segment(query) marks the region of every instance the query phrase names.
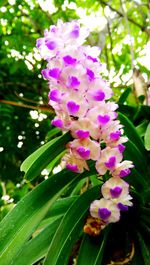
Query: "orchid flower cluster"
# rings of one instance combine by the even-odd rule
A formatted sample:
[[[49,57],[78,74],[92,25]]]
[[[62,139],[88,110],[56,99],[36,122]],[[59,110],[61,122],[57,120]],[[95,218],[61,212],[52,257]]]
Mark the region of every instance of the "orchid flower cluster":
[[[127,141],[126,137],[122,136],[123,132],[123,127],[117,119],[117,104],[108,100],[112,97],[113,93],[107,82],[101,77],[102,65],[99,59],[100,49],[97,47],[92,47],[88,45],[82,45],[90,32],[85,28],[80,26],[80,22],[75,21],[64,23],[59,19],[57,26],[52,25],[49,30],[45,30],[44,37],[37,40],[37,46],[41,55],[47,62],[47,68],[41,71],[43,76],[48,81],[50,90],[48,97],[50,105],[54,108],[56,115],[51,124],[65,131],[70,131],[74,140],[67,144],[67,153],[63,158],[66,168],[75,172],[82,173],[84,169],[89,170],[87,160],[91,160],[95,161],[95,167],[100,177],[109,172],[110,178],[102,185],[101,189],[102,199],[91,202],[90,213],[93,217],[102,219],[105,223],[117,222],[120,218],[120,211],[128,210],[128,206],[132,206],[131,197],[129,194],[129,184],[122,179],[130,173],[130,168],[134,167],[131,161],[122,161],[125,147],[123,143]]]

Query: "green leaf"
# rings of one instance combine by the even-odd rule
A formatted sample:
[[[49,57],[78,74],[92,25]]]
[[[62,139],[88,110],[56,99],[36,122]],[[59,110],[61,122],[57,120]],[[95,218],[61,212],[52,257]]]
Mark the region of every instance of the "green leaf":
[[[141,234],[137,231],[137,235],[141,249],[142,254],[144,262],[144,265],[149,265],[150,259],[150,249],[149,247],[143,238]]]
[[[63,152],[62,152],[54,158],[46,168],[48,170],[49,174],[51,173],[54,168],[54,167],[58,165],[62,157],[65,155],[66,151],[65,149]]]
[[[71,193],[71,197],[72,196],[79,194],[80,194],[81,190],[84,185],[86,185],[86,183],[87,179],[83,179],[79,181],[77,185],[76,185]]]
[[[36,262],[45,256],[48,250],[48,248],[57,229],[60,223],[60,218],[59,218],[51,224],[47,226],[46,227],[46,228],[41,231],[38,235],[34,237],[26,243],[24,245],[22,249],[19,253],[19,254],[11,264],[12,265],[28,265],[32,264]]]
[[[148,214],[150,217],[150,208],[144,207],[142,207],[141,211],[144,213]],[[149,192],[150,194],[150,190],[149,188]]]
[[[105,247],[110,229],[110,225],[104,229],[101,233],[99,237],[94,237],[87,235],[85,235],[83,240],[82,243],[77,260],[77,265],[82,265],[86,264],[91,265],[101,265],[103,260],[103,255]]]
[[[141,138],[142,137],[146,134],[145,133],[148,123],[148,120],[144,120],[143,122],[136,127],[136,130]]]
[[[135,248],[134,252],[135,252],[132,260],[131,261],[131,265],[144,265],[143,262],[143,260],[140,247],[137,241],[137,239],[134,243],[134,248]]]
[[[63,198],[65,199],[59,199],[55,202],[54,203],[50,208],[48,212],[44,218],[40,223],[41,224],[39,224],[37,229],[41,229],[45,228],[45,226],[49,225],[55,221],[60,217],[62,217],[62,214],[63,216],[72,204],[77,198],[77,196],[72,196],[74,197]],[[76,182],[73,182],[73,184],[74,186]]]
[[[28,180],[32,180],[39,175],[42,170],[52,161],[56,158],[56,156],[60,154],[65,148],[66,143],[71,139],[70,135],[71,134],[67,133],[66,134],[50,141],[50,142],[41,147],[32,154],[25,160],[21,166],[21,171],[24,171],[25,173],[25,178]]]
[[[149,227],[150,227],[150,219],[148,215],[146,214],[142,214],[141,216],[141,220]]]
[[[53,137],[57,135],[57,134],[61,132],[62,131],[58,128],[56,127],[52,129],[47,133],[46,138],[47,142],[48,141]]]
[[[146,188],[146,189],[142,195],[145,202],[149,203],[150,201],[150,187]]]
[[[148,150],[149,152],[150,148],[150,123],[149,123],[146,130],[144,138],[144,142],[146,150]]]
[[[121,95],[118,102],[123,104],[124,103],[131,92],[133,90],[130,88],[129,88],[125,89],[125,90]]]
[[[144,192],[147,186],[147,183],[143,177],[143,175],[138,172],[134,167],[131,171],[130,175],[126,177],[126,181],[136,189],[137,191],[141,193],[142,190]]]
[[[138,97],[138,99],[141,104],[143,104],[144,100],[145,100],[145,96],[143,95],[142,95]]]
[[[140,120],[145,119],[149,120],[150,114],[150,106],[142,105],[141,105],[139,109],[140,110],[136,112],[139,114],[135,116],[137,116],[137,120]]]
[[[146,222],[140,221],[140,227],[142,231],[143,235],[144,233],[146,237],[149,238],[150,238],[150,224],[149,226],[146,224],[144,223]]]
[[[47,225],[48,225],[56,220],[60,217],[65,214],[65,213],[72,204],[77,198],[77,196],[72,196],[74,197],[63,198],[65,199],[59,199],[55,202],[54,203],[50,208],[43,220],[41,221],[38,227],[38,229],[41,229]],[[72,183],[75,184],[75,182]]]
[[[55,175],[43,182],[39,185],[22,199],[17,205],[2,221],[0,225],[0,232],[1,238],[0,251],[1,255],[0,260],[0,264],[6,265],[10,264],[10,261],[13,261],[18,252],[20,251],[25,241],[29,238],[36,228],[37,226],[47,213],[49,209],[52,204],[68,186],[78,178],[82,178],[82,175],[76,174],[72,172],[66,171],[68,170],[63,170],[63,171]]]
[[[87,214],[90,204],[94,199],[98,198],[99,194],[99,187],[95,187],[80,195],[79,197],[72,205],[65,215],[64,216],[50,246],[50,248],[48,254],[44,263],[44,265],[50,265],[48,264],[59,265],[61,264],[66,265],[67,261],[71,251],[72,247],[79,237],[83,229],[85,218]]]
[[[122,104],[118,102],[119,104],[119,113],[123,113],[125,115],[130,118],[130,116],[133,121],[133,118],[137,110],[137,107],[129,105]]]
[[[61,198],[59,199],[51,206],[46,215],[45,218],[57,216],[64,214],[72,204],[78,197],[79,196],[74,196],[66,198]]]
[[[91,175],[90,178],[90,179],[92,186],[99,185],[97,184],[101,185],[105,182],[101,179],[98,179],[98,176],[94,174],[95,175]]]
[[[57,139],[58,138],[54,139],[47,143],[43,145],[34,152],[29,156],[25,159],[25,160],[21,165],[20,170],[25,172],[26,173],[29,169],[39,156],[41,156],[46,149],[47,151],[47,147],[48,148],[53,144],[54,144]]]
[[[124,158],[127,160],[131,160],[135,166],[136,170],[142,174],[145,178],[146,179],[148,179],[148,167],[147,162],[145,157],[142,153],[140,149],[138,149],[137,145],[133,142],[129,140],[127,141],[129,142],[125,143],[126,148],[124,152]]]
[[[122,125],[123,124],[124,126],[124,131],[126,136],[135,144],[142,154],[144,157],[146,154],[143,142],[137,132],[136,129],[133,124],[126,116],[121,113],[120,114],[119,112],[118,117]]]

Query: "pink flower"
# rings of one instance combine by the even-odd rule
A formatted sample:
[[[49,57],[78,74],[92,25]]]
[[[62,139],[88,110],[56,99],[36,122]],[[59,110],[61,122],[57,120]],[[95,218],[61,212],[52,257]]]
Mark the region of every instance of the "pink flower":
[[[103,197],[108,200],[108,199],[112,201],[117,205],[119,204],[126,206],[132,206],[132,202],[130,201],[132,198],[129,194],[129,184],[121,179],[119,178],[112,177],[102,185],[101,190]]]
[[[122,129],[123,126],[122,126],[118,120],[114,120],[112,121],[111,121],[104,126],[106,127],[101,127],[101,140],[104,140],[106,142],[107,146],[113,146],[111,145],[115,146],[119,144],[118,143],[120,140],[122,132],[120,129]]]
[[[60,103],[61,101],[62,95],[60,91],[56,89],[54,89],[50,91],[48,95],[49,99],[55,102]],[[50,105],[50,102],[49,103]]]
[[[93,217],[102,219],[104,221],[107,223],[113,223],[119,221],[120,217],[120,211],[116,205],[110,200],[108,200],[104,198],[101,198],[103,199],[93,201],[90,206],[90,213]]]
[[[99,159],[97,160],[96,165],[96,169],[100,175],[104,175],[107,171],[108,170],[110,170],[112,172],[115,168],[117,163],[119,163],[122,159],[123,158],[122,153],[120,153],[118,148],[113,148],[107,147],[101,151],[101,154]]]
[[[104,80],[103,80],[98,74],[94,80],[93,79],[92,86],[89,88],[88,93],[90,97],[90,94],[92,98],[92,91],[102,91],[105,95],[105,99],[109,99],[111,98],[113,94],[112,90],[109,86],[107,82]]]
[[[97,124],[98,127],[99,125],[99,129],[102,131],[103,126],[105,131],[105,128],[107,129],[110,125],[109,125],[110,123],[109,122],[114,120],[115,119],[117,115],[114,111],[117,107],[117,104],[116,104],[112,102],[102,102],[99,104],[96,105],[98,106],[91,107],[86,116],[92,121]],[[104,126],[108,125],[105,127]]]
[[[58,116],[55,117],[53,121],[52,119],[52,125],[60,128],[63,130],[69,130],[71,125],[71,123],[72,121],[70,116],[65,113],[62,113],[62,111],[57,111],[58,115]],[[59,121],[57,124],[57,120]]]
[[[75,21],[70,22],[66,23],[63,23],[62,20],[58,20],[58,22],[56,26],[51,26],[49,30],[45,30],[44,38],[41,38],[37,40],[37,47],[40,51],[41,55],[44,59],[49,60],[55,56],[57,55],[58,51],[62,50],[69,45],[78,46],[82,45],[84,43],[85,39],[89,34],[89,31],[85,28],[84,27],[80,28],[80,26],[79,22]]]
[[[82,98],[81,94],[74,92],[67,92],[63,97],[62,101],[60,105],[62,110],[63,111],[67,112],[67,114],[72,116],[79,117],[84,117],[88,109],[88,105],[86,104],[86,100],[83,98]]]
[[[78,140],[76,139],[69,143],[69,147],[72,151],[72,152],[77,158],[82,159],[80,158],[87,160],[89,159],[96,160],[100,157],[100,144],[95,141],[88,139],[90,138],[84,138],[86,139]]]
[[[99,138],[100,133],[99,130],[98,126],[93,122],[90,119],[86,118],[79,118],[81,119],[72,122],[71,131],[72,136],[75,138],[83,139],[89,137],[90,135],[93,139],[98,140]]]
[[[114,171],[112,172],[112,176],[117,177],[124,177],[130,174],[131,170],[130,172],[130,168],[133,168],[134,166],[132,162],[133,161],[128,161],[126,160],[122,162],[117,164]]]
[[[71,152],[70,154],[66,154],[63,158],[62,160],[65,164],[66,168],[68,168],[68,169],[78,173],[83,173],[84,169],[89,170],[88,166],[85,160],[83,159],[79,159],[75,157]]]

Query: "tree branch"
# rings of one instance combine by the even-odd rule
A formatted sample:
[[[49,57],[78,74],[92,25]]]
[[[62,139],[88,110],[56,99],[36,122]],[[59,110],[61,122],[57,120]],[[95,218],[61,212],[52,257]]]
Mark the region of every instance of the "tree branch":
[[[128,20],[129,21],[141,29],[141,31],[145,32],[149,37],[150,35],[150,29],[149,29],[143,25],[140,24],[133,20],[132,18],[128,17],[127,16]],[[119,11],[113,7],[108,3],[104,2],[106,1],[100,0],[99,1],[100,3],[104,5],[109,7],[112,11],[117,13],[120,17],[124,17],[124,14],[123,16],[122,12]]]
[[[0,103],[6,104],[14,106],[26,108],[31,109],[45,111],[52,113],[54,113],[54,111],[51,107],[37,106],[28,105],[16,102],[5,100],[0,100]]]
[[[23,101],[32,103],[37,105],[40,103],[34,100],[29,99],[21,96],[15,91],[14,93],[17,97],[18,98],[22,100]]]
[[[117,64],[115,58],[115,57],[112,51],[113,49],[113,42],[112,38],[111,33],[109,22],[109,21],[106,17],[107,21],[107,25],[108,33],[110,41],[111,54],[112,58],[113,61],[115,66],[117,66]]]
[[[129,37],[130,45],[129,45],[131,57],[132,70],[133,70],[135,66],[134,63],[135,65],[134,60],[135,62],[134,54],[134,50],[132,38],[131,32],[129,24],[127,15],[125,11],[124,10],[124,5],[122,1],[123,0],[120,0],[120,4],[123,16],[125,20],[127,30]]]

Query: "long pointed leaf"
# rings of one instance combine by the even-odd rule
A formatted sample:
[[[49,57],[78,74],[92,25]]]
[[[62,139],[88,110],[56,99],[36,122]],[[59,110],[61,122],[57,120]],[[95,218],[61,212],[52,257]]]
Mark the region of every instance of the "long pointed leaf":
[[[87,235],[85,235],[80,249],[79,254],[77,261],[77,265],[82,265],[86,264],[91,265],[102,265],[103,255],[106,243],[108,236],[108,234],[110,230],[110,226],[108,227],[106,227],[101,233],[99,237],[94,237]]]
[[[150,238],[150,224],[149,226],[146,224],[144,224],[146,223],[141,220],[140,223],[140,227],[142,231],[143,234],[148,238]]]
[[[65,215],[56,233],[50,246],[50,248],[44,264],[45,265],[53,264],[54,265],[59,265],[61,264],[66,265],[69,256],[72,248],[74,244],[77,240],[83,228],[84,224],[84,220],[88,210],[91,202],[96,198],[98,198],[99,194],[99,189],[98,187],[94,187],[81,195],[72,205]]]
[[[52,204],[60,195],[65,189],[68,186],[77,178],[83,177],[77,174],[65,170],[51,177],[51,178],[43,182],[39,185],[22,199],[18,204],[2,221],[0,225],[0,233],[1,237],[0,248],[0,264],[7,265],[14,259],[17,254],[21,249],[24,243],[31,235],[37,226],[46,214]]]
[[[45,152],[45,150],[49,148],[51,145],[55,143],[55,140],[56,142],[58,138],[55,138],[43,145],[35,151],[24,160],[20,167],[20,170],[25,172],[26,173],[32,165],[40,155],[42,155],[43,152]]]
[[[26,243],[23,247],[19,254],[15,259],[10,265],[28,265],[32,264],[36,262],[45,256],[48,250],[50,244],[54,235],[54,234],[60,223],[60,218],[56,220],[51,224],[49,225],[44,229],[35,237]]]
[[[146,130],[144,138],[145,147],[149,152],[150,148],[150,123],[149,123]]]
[[[146,129],[148,125],[148,120],[144,120],[143,122],[139,124],[136,128],[136,130],[141,138],[142,137],[146,134],[145,133]]]
[[[130,87],[126,89],[121,95],[118,102],[119,103],[123,104],[126,100],[129,95],[132,91],[132,89]]]
[[[69,133],[66,133],[66,134],[50,141],[50,142],[41,147],[32,154],[25,160],[21,166],[21,171],[24,171],[25,173],[25,178],[29,180],[32,180],[39,175],[42,170],[62,152],[65,148],[66,143],[71,139],[71,137]]]
[[[143,194],[143,198],[146,203],[149,203],[150,201],[150,188],[148,185],[147,190],[146,188]]]
[[[124,126],[124,131],[126,136],[134,143],[144,156],[145,156],[146,152],[145,151],[144,144],[137,132],[136,129],[133,124],[126,116],[121,113],[120,114],[119,112],[118,117],[122,125],[123,124]]]
[[[141,150],[138,149],[136,145],[132,141],[128,140],[129,141],[125,144],[126,146],[126,150],[125,148],[124,155],[125,159],[133,161],[134,164],[136,169],[143,174],[144,178],[148,180],[149,180],[148,175],[148,167],[147,162],[145,158],[146,157],[142,155]]]
[[[62,198],[57,200],[50,208],[46,216],[45,216],[46,218],[60,215],[64,214],[72,204],[76,200],[78,196],[71,196],[73,197]]]
[[[150,249],[149,247],[144,240],[141,234],[137,231],[137,235],[141,249],[142,254],[144,262],[144,265],[149,265],[150,259]]]
[[[68,209],[77,198],[77,196],[72,196],[74,197],[71,197],[60,199],[55,202],[54,203],[50,208],[47,213],[43,220],[39,224],[37,229],[43,229],[44,226],[45,228],[45,226],[50,224],[51,223],[52,223],[60,217],[63,217],[66,212]],[[72,183],[75,184],[75,182]]]
[[[137,241],[137,239],[134,243],[134,249],[135,247],[134,254],[133,258],[129,264],[134,265],[144,265],[143,257],[142,256],[140,247]]]
[[[138,172],[135,168],[133,168],[130,175],[126,177],[127,182],[134,187],[137,191],[141,193],[142,192],[144,192],[147,186],[147,182],[146,182],[144,177],[143,179],[143,175]]]

